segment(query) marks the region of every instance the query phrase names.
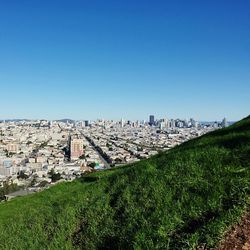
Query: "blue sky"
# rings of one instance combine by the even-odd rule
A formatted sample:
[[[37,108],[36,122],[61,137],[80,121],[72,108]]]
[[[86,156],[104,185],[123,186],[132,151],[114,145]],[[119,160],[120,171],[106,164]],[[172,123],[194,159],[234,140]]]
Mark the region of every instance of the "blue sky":
[[[156,1],[140,0],[112,1],[56,0],[28,1],[11,0],[0,2],[0,118],[37,118],[56,119],[60,118],[87,119],[105,118],[112,119],[147,119],[149,114],[154,114],[158,117],[181,118],[193,117],[198,120],[217,120],[226,117],[230,120],[240,119],[250,113],[250,0],[218,0],[202,1],[198,0]]]

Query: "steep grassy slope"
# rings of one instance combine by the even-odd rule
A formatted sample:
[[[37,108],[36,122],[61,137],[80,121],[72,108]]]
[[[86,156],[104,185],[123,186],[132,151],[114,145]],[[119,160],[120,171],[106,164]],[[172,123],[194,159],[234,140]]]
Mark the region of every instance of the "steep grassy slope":
[[[228,128],[219,130],[183,144],[167,152],[137,163],[113,170],[92,174],[72,183],[60,184],[41,193],[16,199],[7,203],[0,205],[0,249],[7,249],[151,249],[193,249],[204,244],[208,247],[213,247],[218,241],[230,224],[236,221],[247,206],[250,189],[250,116]]]

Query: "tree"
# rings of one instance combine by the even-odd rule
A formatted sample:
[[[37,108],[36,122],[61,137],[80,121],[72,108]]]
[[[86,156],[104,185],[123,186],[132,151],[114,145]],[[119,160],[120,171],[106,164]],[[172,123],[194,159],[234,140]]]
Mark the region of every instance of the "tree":
[[[0,188],[0,200],[3,200],[5,195],[10,193],[13,192],[17,191],[20,187],[19,188],[16,183],[15,185],[12,181],[9,185],[8,181],[6,181],[3,183],[3,187]]]
[[[45,187],[48,183],[48,182],[44,180],[45,181],[41,181],[39,184],[39,187]]]
[[[61,179],[61,174],[60,173],[56,173],[52,175],[51,178],[52,182],[55,182]]]
[[[118,158],[116,158],[115,161],[116,164],[118,164],[122,163],[122,159]]]
[[[95,164],[97,163],[93,162],[89,164],[89,167],[93,168],[97,165]]]
[[[86,158],[84,154],[80,156],[79,159],[86,159]]]
[[[51,171],[47,173],[49,174],[52,181],[53,182],[55,182],[61,179],[61,174],[59,173],[55,173],[54,169],[53,168],[50,170]]]
[[[55,172],[53,167],[48,173],[48,175],[52,176]]]
[[[34,186],[37,182],[36,178],[33,178],[30,184],[31,187]]]
[[[28,177],[29,176],[25,174],[24,171],[21,170],[18,174],[17,177],[19,179],[27,179]]]

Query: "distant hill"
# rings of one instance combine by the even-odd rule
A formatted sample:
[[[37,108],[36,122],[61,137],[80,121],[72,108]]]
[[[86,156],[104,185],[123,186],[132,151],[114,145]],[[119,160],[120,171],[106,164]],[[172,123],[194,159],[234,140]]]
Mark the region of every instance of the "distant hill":
[[[76,122],[74,120],[65,118],[66,119],[55,120],[58,122],[70,123],[71,124]]]
[[[71,183],[63,183],[40,193],[24,197],[17,198],[9,202],[0,205],[0,249],[177,249],[195,249],[199,247],[210,249],[216,245],[230,226],[238,220],[249,205],[250,183],[250,116],[226,128],[215,131],[196,139],[187,142],[168,151],[137,163],[118,168],[91,174]]]
[[[3,121],[8,122],[14,122],[27,121],[32,121],[29,119],[7,119],[3,120],[5,119],[0,119],[0,122],[5,122]]]

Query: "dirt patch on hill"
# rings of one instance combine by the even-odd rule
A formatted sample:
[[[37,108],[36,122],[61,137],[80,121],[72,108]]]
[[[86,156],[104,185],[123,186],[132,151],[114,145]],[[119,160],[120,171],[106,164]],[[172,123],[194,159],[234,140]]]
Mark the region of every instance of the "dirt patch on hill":
[[[224,239],[219,245],[216,249],[217,250],[250,250],[250,214],[245,214],[242,218],[241,222],[233,226],[229,232],[226,235]]]

